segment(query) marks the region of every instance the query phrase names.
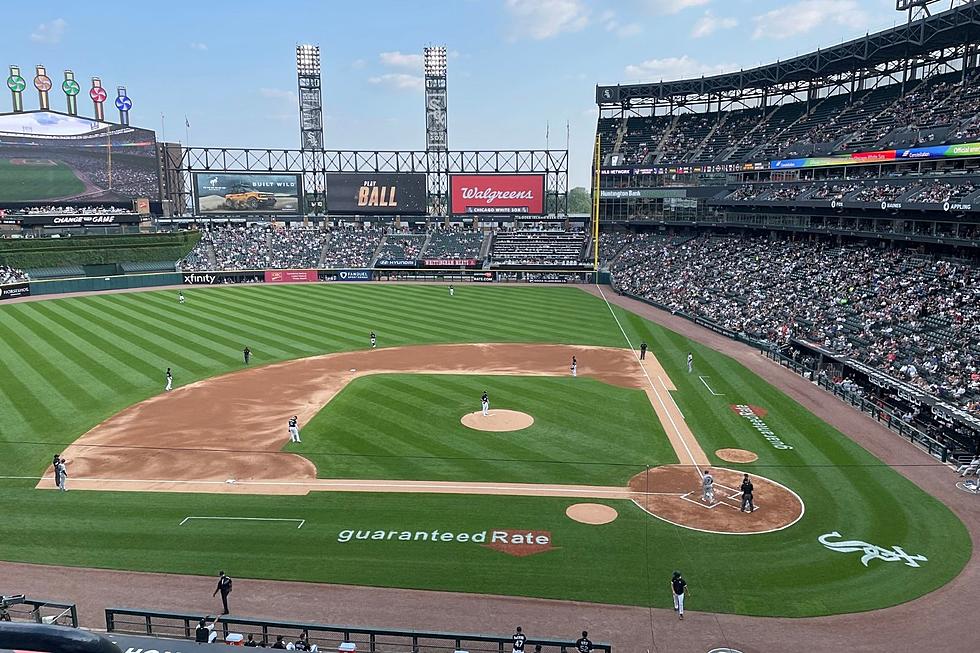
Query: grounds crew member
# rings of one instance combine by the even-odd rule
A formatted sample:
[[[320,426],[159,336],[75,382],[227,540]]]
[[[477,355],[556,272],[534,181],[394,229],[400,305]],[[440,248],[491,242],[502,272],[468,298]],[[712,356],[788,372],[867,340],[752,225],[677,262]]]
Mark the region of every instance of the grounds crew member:
[[[753,485],[747,473],[745,473],[740,488],[742,493],[741,512],[754,512],[755,509],[753,501]]]
[[[229,611],[227,598],[232,590],[232,579],[226,575],[224,571],[220,571],[216,589],[213,593],[213,596],[217,595],[220,591],[223,607],[223,614],[229,614]]]
[[[687,590],[687,584],[679,571],[674,571],[670,582],[673,598],[674,610],[678,612],[679,619],[683,620],[684,608],[684,601]]]

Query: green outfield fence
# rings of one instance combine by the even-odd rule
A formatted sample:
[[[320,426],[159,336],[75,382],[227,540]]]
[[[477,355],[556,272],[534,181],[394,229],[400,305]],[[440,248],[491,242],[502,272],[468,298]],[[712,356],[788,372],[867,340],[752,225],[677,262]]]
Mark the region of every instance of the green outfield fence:
[[[294,641],[305,631],[311,643],[315,643],[322,652],[337,650],[340,644],[352,641],[359,652],[374,653],[510,653],[512,641],[511,636],[356,627],[229,616],[221,616],[216,628],[222,640],[230,633],[250,634],[264,646],[271,646],[280,634],[288,641]],[[127,608],[106,608],[105,613],[107,633],[146,635],[166,638],[193,639],[199,620],[211,615],[167,612]],[[526,649],[531,652],[536,644],[541,644],[544,653],[575,653],[575,642],[570,640],[536,638],[530,633]],[[611,644],[594,643],[594,651],[612,653]]]

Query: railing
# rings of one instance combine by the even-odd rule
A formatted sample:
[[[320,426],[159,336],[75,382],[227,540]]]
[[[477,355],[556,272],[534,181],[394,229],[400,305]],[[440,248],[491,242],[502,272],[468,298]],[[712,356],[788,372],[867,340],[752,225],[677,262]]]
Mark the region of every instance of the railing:
[[[280,634],[288,641],[293,641],[305,632],[321,651],[336,650],[341,643],[355,643],[356,650],[371,653],[510,653],[512,638],[507,636],[356,627],[241,617],[222,616],[216,627],[222,640],[230,633],[238,633],[247,637],[250,633],[262,646],[272,646]],[[107,632],[193,640],[201,614],[177,613],[125,608],[106,608],[105,613]],[[575,642],[568,640],[529,638],[527,650],[533,650],[534,645],[541,644],[543,653],[575,653]],[[612,653],[611,644],[595,643],[592,648],[599,653]]]
[[[851,392],[824,376],[820,376],[815,370],[799,363],[777,351],[767,348],[760,348],[761,353],[772,360],[804,377],[814,381],[817,385],[841,400],[869,415],[879,423],[924,449],[931,455],[943,462],[947,462],[951,454],[949,447],[939,442],[913,426],[886,408],[870,400],[855,392]]]
[[[0,609],[0,621],[26,621],[47,624],[54,624],[73,627],[78,627],[76,604],[26,598],[24,602],[13,605],[5,609]]]

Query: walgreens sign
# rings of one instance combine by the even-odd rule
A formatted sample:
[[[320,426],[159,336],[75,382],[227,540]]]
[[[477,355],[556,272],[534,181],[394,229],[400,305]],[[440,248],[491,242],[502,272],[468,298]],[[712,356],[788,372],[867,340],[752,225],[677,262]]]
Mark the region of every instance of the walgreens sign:
[[[544,200],[544,175],[453,175],[450,180],[451,190],[451,214],[514,214],[541,215],[545,213]]]

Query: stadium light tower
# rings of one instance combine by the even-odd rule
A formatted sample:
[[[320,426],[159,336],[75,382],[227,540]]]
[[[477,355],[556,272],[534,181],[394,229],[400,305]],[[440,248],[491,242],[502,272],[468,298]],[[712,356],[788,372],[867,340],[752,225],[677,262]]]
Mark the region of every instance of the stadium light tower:
[[[424,47],[423,59],[425,94],[426,146],[429,176],[429,190],[432,201],[431,209],[435,215],[446,215],[448,200],[448,170],[447,69],[447,49],[443,46]]]
[[[301,150],[322,150],[324,141],[323,133],[320,54],[319,46],[307,44],[296,45],[296,61],[298,81],[298,96],[300,116],[301,140]]]

